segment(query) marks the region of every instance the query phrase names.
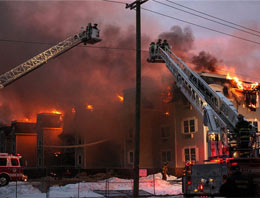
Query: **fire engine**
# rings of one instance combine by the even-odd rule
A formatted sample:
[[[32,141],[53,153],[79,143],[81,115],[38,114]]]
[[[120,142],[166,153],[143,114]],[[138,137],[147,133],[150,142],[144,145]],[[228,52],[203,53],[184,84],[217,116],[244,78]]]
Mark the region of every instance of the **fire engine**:
[[[26,177],[23,173],[23,169],[21,163],[21,158],[23,158],[19,155],[13,155],[6,153],[0,153],[0,186],[2,186],[9,185],[7,184],[11,181],[27,181],[27,175]]]
[[[165,39],[162,44],[160,39],[156,44],[152,42],[149,49],[149,57],[146,61],[153,63],[166,63],[167,67],[176,79],[176,85],[194,108],[200,113],[203,118],[203,123],[208,129],[207,133],[208,159],[202,164],[197,164],[192,161],[186,163],[183,176],[182,188],[184,195],[190,196],[195,195],[210,196],[219,195],[224,187],[232,178],[234,167],[239,168],[237,171],[244,179],[247,184],[251,183],[255,190],[260,188],[260,161],[258,153],[259,149],[256,143],[256,129],[244,119],[243,122],[248,123],[250,127],[246,131],[242,131],[242,128],[238,128],[239,118],[243,115],[238,115],[237,111],[231,102],[220,92],[214,91],[197,73],[193,71],[178,57],[171,51],[171,45],[170,47]],[[217,154],[212,154],[213,147]],[[246,135],[246,141],[241,137]],[[260,194],[259,189],[257,193]]]

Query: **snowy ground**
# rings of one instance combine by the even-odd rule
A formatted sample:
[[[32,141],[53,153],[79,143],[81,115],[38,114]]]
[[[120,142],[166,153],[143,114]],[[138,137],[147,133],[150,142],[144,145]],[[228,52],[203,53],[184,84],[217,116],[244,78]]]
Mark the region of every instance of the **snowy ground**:
[[[16,197],[21,198],[52,198],[81,197],[105,197],[100,194],[93,192],[96,190],[132,190],[133,182],[132,180],[121,179],[114,177],[109,179],[96,182],[82,182],[74,184],[68,184],[64,186],[59,186],[55,185],[50,187],[47,193],[45,192],[41,192],[33,183],[27,182],[18,182],[16,188],[16,182],[12,182],[7,186],[0,188],[0,198],[12,198]],[[168,181],[161,180],[161,173],[153,175],[150,175],[146,177],[140,178],[140,189],[155,195],[176,195],[181,194],[181,183],[176,183],[177,178],[173,176],[168,177]],[[177,197],[182,197],[181,195]]]

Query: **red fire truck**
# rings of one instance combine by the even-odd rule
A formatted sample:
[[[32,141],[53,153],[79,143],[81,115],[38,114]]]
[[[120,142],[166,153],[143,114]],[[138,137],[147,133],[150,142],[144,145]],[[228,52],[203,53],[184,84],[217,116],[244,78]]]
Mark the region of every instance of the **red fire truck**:
[[[19,155],[14,155],[6,153],[0,153],[0,187],[2,186],[9,185],[7,184],[11,181],[27,181],[27,175],[26,177],[23,173],[23,168],[21,165],[21,156]]]

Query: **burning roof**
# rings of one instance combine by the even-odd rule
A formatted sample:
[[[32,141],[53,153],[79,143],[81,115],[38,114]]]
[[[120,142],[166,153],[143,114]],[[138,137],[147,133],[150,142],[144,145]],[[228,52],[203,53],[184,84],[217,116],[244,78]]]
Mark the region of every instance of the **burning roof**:
[[[256,109],[258,106],[258,98],[260,87],[259,83],[257,82],[252,82],[244,81],[240,79],[236,76],[231,76],[228,72],[226,75],[214,74],[206,73],[202,73],[200,74],[205,81],[210,84],[219,84],[223,86],[223,92],[225,96],[230,98],[230,99],[234,98],[237,104],[240,105],[245,105],[248,109],[252,111],[256,111]]]

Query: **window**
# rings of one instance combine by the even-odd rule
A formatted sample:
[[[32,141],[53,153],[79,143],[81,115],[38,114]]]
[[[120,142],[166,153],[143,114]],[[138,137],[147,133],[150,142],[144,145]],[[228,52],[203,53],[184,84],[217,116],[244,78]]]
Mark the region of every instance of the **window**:
[[[131,150],[129,153],[128,151],[128,163],[131,164],[134,162],[134,154]]]
[[[196,122],[198,122],[194,119],[186,119],[188,120],[184,120],[183,123],[183,133],[187,134],[189,133],[193,133],[197,131],[197,127],[196,124],[197,126]]]
[[[129,139],[133,139],[133,138],[134,134],[133,136],[134,132],[133,134],[134,130],[133,128],[130,128],[128,132],[128,137]]]
[[[171,151],[162,151],[161,155],[162,154],[161,158],[162,156],[162,162],[166,162],[171,161]]]
[[[82,162],[82,158],[80,154],[78,157],[78,163],[80,166]]]
[[[18,166],[19,164],[18,159],[16,158],[11,158],[11,162],[12,166]]]
[[[6,166],[7,164],[7,158],[0,158],[0,166]]]
[[[165,139],[169,138],[170,134],[170,127],[166,126],[162,127],[161,128],[161,138]]]
[[[185,163],[187,161],[196,161],[197,160],[196,157],[196,148],[185,148],[184,151],[184,159]]]

